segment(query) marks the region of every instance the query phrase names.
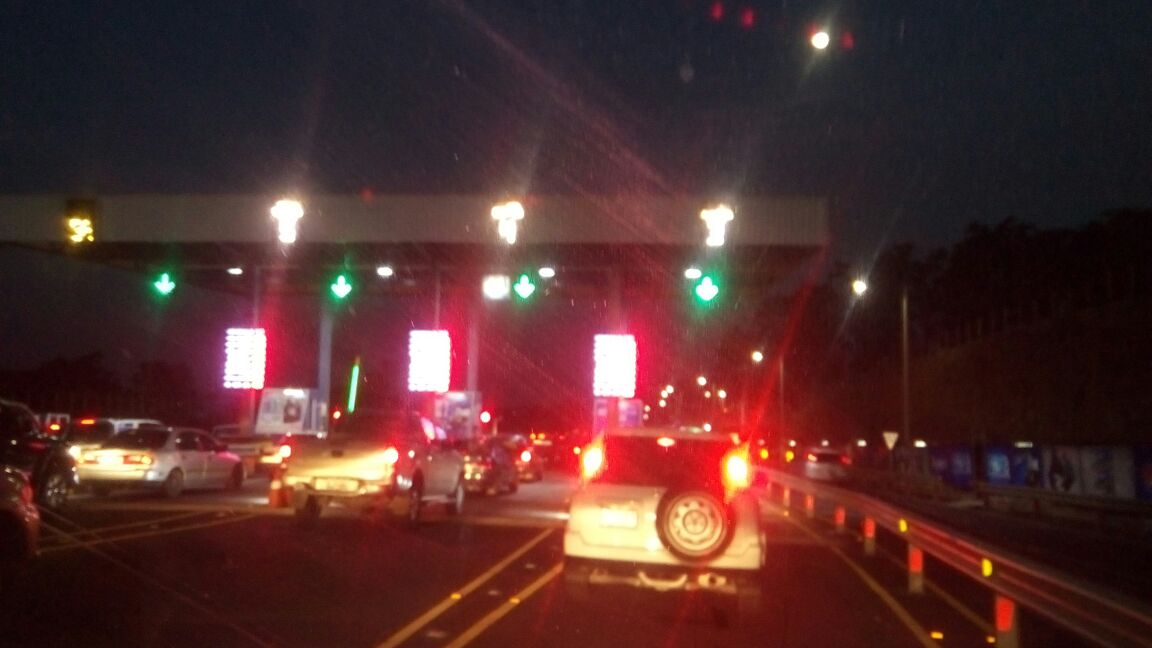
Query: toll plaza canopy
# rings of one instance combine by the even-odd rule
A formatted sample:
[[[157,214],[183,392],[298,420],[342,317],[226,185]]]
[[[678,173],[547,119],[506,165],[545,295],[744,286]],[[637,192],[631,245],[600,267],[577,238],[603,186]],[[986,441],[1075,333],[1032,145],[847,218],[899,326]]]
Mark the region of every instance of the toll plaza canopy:
[[[175,195],[141,194],[78,197],[64,194],[0,195],[0,243],[18,245],[142,272],[178,271],[185,280],[225,290],[232,286],[221,269],[276,267],[286,286],[308,291],[317,273],[340,267],[354,272],[389,265],[401,279],[429,272],[444,277],[500,270],[514,272],[518,266],[551,265],[571,273],[595,273],[608,268],[625,275],[624,285],[652,284],[641,279],[681,272],[687,264],[721,264],[734,281],[743,277],[757,283],[794,271],[828,242],[827,202],[824,198],[800,196],[746,196],[722,200],[701,196],[633,195],[531,195],[520,198],[524,216],[516,222],[516,242],[501,239],[492,207],[505,199],[486,195],[316,195],[297,197],[303,208],[295,244],[280,244],[270,208],[284,196],[187,194]],[[700,213],[721,203],[731,207],[734,217],[725,228],[722,247],[705,246],[710,230]],[[92,240],[70,241],[69,220],[78,217],[89,219]],[[421,282],[394,282],[393,291]]]

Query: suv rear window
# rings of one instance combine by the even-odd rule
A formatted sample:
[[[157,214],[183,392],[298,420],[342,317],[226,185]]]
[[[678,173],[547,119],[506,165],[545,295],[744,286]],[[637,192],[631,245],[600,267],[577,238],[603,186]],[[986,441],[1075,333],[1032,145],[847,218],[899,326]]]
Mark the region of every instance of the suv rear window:
[[[401,414],[364,414],[349,417],[338,425],[331,433],[331,437],[334,441],[345,440],[377,440],[384,441],[401,440],[409,442],[424,441],[425,437],[418,417]]]
[[[690,439],[678,438],[671,444],[660,445],[657,438],[609,436],[604,440],[605,468],[597,481],[610,484],[673,487],[688,486],[711,488],[719,488],[722,484],[722,464],[726,453],[732,449],[732,444],[725,439]]]

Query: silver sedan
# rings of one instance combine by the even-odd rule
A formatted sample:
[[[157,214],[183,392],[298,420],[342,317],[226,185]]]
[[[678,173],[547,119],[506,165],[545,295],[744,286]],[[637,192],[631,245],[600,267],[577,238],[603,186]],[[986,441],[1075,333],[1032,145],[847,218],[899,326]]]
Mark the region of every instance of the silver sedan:
[[[223,488],[235,490],[242,486],[245,474],[241,458],[204,431],[188,428],[151,428],[128,431],[113,436],[98,449],[84,452],[77,464],[81,486],[89,486],[96,494],[105,494],[115,488],[128,487],[158,487],[167,497],[177,497],[187,488]]]

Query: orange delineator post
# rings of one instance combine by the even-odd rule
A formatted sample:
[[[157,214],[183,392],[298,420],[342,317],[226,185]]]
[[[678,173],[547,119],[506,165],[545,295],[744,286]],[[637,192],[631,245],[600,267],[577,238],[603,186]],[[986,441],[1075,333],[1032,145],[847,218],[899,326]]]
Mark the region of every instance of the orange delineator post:
[[[996,594],[994,603],[996,642],[997,648],[1019,648],[1020,644],[1019,639],[1018,616],[1015,601],[1000,594]]]
[[[874,519],[870,517],[865,517],[863,521],[864,549],[865,555],[870,556],[875,555],[876,549],[876,544],[875,540],[876,534],[876,524]]]
[[[909,544],[907,553],[908,565],[908,589],[910,593],[917,594],[922,594],[924,590],[924,555],[922,549],[912,544]]]

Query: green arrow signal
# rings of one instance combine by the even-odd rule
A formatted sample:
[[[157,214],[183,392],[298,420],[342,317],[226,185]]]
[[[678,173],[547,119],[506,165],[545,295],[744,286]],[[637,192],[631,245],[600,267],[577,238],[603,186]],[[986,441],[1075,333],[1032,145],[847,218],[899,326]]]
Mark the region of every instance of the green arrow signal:
[[[351,292],[353,287],[345,275],[341,274],[336,279],[330,286],[330,289],[333,295],[338,299],[345,299]]]
[[[162,296],[166,296],[172,293],[176,287],[176,283],[171,278],[169,273],[162,273],[159,279],[152,284],[157,292]]]
[[[526,300],[534,294],[536,287],[526,274],[521,274],[513,289],[521,300]]]
[[[719,293],[720,289],[714,282],[710,276],[704,276],[700,282],[696,286],[694,290],[697,297],[704,302],[711,302]]]

